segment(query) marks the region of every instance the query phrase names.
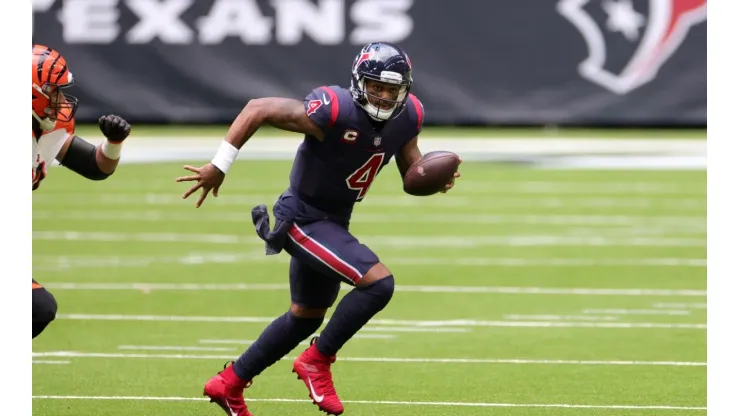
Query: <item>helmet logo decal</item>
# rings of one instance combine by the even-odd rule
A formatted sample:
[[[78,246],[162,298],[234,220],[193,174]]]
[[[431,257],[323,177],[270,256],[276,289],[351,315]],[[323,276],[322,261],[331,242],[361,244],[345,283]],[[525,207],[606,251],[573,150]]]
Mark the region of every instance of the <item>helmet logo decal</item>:
[[[371,59],[371,58],[373,54],[373,50],[371,50],[367,52],[363,52],[358,59],[352,71],[356,72],[360,65],[365,62]]]

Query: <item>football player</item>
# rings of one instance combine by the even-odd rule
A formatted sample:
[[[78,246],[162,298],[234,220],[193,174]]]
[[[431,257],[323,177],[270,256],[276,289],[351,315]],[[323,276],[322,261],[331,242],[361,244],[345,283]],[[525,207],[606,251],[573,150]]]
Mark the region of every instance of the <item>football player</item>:
[[[64,58],[54,49],[41,45],[32,45],[32,190],[36,191],[47,174],[48,167],[54,158],[62,165],[90,180],[103,180],[113,174],[119,162],[122,143],[130,133],[130,125],[123,118],[113,115],[101,116],[98,122],[102,133],[108,139],[100,145],[96,146],[75,135],[75,122],[74,117],[78,103],[78,98],[64,93],[64,90],[74,84],[74,79]],[[32,279],[32,297],[33,301],[32,338],[36,338],[55,318],[58,304],[52,294],[36,281]]]
[[[266,242],[267,254],[276,254],[284,249],[291,257],[289,272],[291,303],[290,310],[272,322],[248,349],[205,384],[204,393],[230,416],[250,416],[242,394],[253,378],[283,357],[321,327],[328,308],[335,304],[342,282],[355,288],[342,298],[323,331],[293,363],[293,370],[304,383],[314,403],[323,411],[333,415],[341,415],[344,409],[335,389],[330,368],[344,344],[389,303],[394,291],[394,275],[369,247],[363,244],[349,232],[349,223],[354,204],[363,199],[382,168],[394,157],[402,177],[410,165],[422,157],[416,141],[424,123],[424,110],[420,101],[410,92],[413,83],[411,61],[400,47],[387,43],[372,43],[363,47],[352,63],[350,88],[323,86],[315,89],[302,101],[284,98],[263,98],[250,100],[233,123],[212,162],[200,167],[184,166],[194,174],[175,179],[198,182],[182,195],[186,198],[199,189],[203,189],[195,206],[200,207],[211,190],[215,197],[239,150],[260,126],[268,124],[281,129],[306,135],[294,160],[288,189],[278,198],[273,210],[277,222],[271,231],[266,205],[254,207],[252,214],[258,235]],[[451,189],[454,180],[442,190]]]

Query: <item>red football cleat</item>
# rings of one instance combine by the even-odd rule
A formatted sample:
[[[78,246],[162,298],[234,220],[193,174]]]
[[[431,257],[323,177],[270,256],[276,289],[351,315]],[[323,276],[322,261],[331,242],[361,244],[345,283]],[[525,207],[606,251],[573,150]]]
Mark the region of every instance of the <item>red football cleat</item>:
[[[298,379],[302,379],[309,390],[309,396],[320,409],[330,415],[341,415],[344,410],[342,403],[338,397],[332,381],[332,375],[330,369],[331,364],[335,362],[336,356],[328,357],[319,352],[315,345],[315,337],[311,342],[310,347],[303,352],[294,362],[292,371],[298,375]]]
[[[207,382],[204,387],[203,395],[209,397],[211,402],[218,404],[224,410],[228,416],[253,416],[248,410],[244,400],[243,393],[244,389],[252,385],[252,381],[245,381],[240,379],[233,371],[233,362],[225,364],[223,371],[219,372]]]

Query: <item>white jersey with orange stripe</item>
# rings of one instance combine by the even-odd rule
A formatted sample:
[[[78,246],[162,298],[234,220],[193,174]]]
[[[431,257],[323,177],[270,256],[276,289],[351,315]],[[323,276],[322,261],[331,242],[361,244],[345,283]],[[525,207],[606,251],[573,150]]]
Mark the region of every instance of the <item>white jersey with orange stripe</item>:
[[[58,122],[54,129],[50,131],[32,131],[32,189],[36,190],[42,181],[46,176],[48,167],[58,155],[64,144],[70,136],[74,134],[74,120],[67,122]]]

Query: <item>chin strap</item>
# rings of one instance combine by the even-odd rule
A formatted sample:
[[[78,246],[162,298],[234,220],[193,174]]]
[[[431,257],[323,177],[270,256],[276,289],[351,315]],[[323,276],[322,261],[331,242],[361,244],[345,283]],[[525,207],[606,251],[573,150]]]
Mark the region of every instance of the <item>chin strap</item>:
[[[32,109],[32,114],[33,118],[37,120],[39,123],[39,127],[44,131],[49,131],[53,130],[56,124],[56,121],[49,118],[40,118]]]
[[[396,109],[397,105],[395,105],[389,110],[382,110],[371,104],[368,101],[363,107],[370,117],[378,121],[387,121],[393,114]]]

